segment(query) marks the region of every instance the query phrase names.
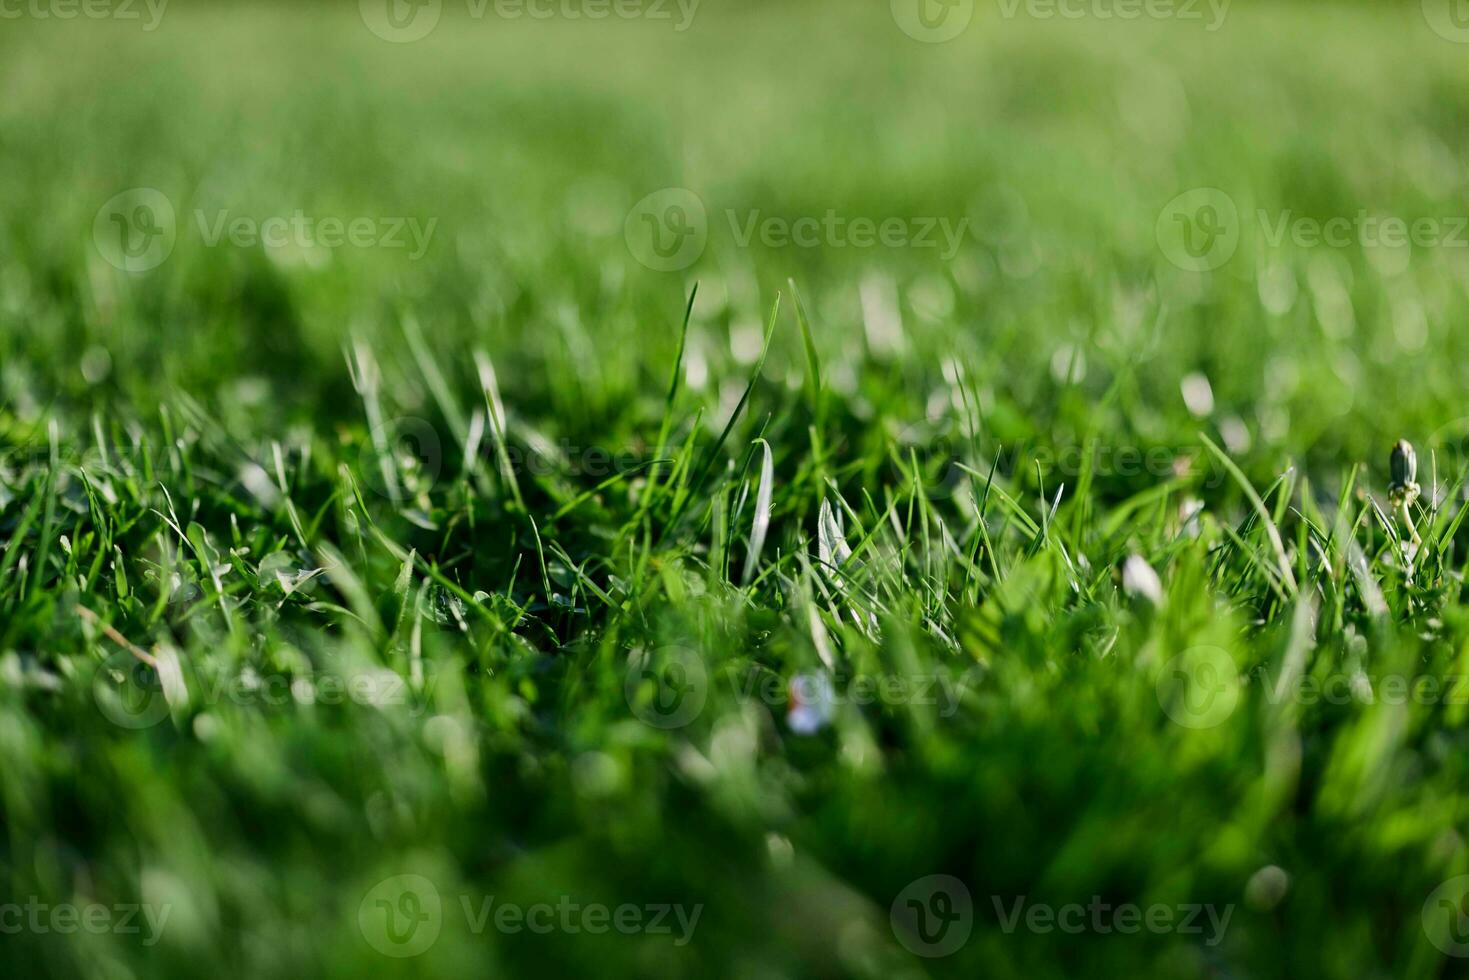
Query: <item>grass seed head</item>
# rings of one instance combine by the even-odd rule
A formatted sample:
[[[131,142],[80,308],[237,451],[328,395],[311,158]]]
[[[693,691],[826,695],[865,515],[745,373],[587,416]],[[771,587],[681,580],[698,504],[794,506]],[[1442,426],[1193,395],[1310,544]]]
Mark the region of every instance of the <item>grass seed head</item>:
[[[1416,479],[1417,464],[1415,452],[1412,445],[1406,440],[1399,440],[1393,447],[1390,458],[1390,472],[1391,480],[1389,488],[1390,494],[1396,499],[1410,500],[1417,496],[1419,489]]]

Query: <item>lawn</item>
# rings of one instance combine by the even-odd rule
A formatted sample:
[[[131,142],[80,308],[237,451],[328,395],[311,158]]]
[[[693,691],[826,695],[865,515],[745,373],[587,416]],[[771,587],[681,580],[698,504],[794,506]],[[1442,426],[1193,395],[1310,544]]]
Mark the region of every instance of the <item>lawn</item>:
[[[1073,1],[456,0],[280,3],[0,0],[0,969],[5,975],[114,978],[404,976],[1419,978],[1464,975],[1469,933],[1469,618],[1460,602],[1469,547],[1469,36],[1451,3]]]

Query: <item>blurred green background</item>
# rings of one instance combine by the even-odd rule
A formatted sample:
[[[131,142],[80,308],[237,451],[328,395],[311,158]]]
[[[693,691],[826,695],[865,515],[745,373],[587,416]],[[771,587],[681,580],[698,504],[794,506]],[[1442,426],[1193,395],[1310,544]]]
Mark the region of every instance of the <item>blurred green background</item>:
[[[1435,35],[1416,5],[1232,3],[1217,31],[1205,20],[1039,19],[980,2],[967,29],[948,44],[921,44],[900,32],[887,3],[701,3],[683,32],[676,19],[514,21],[449,2],[427,38],[396,45],[369,33],[353,5],[231,7],[175,1],[150,33],[141,21],[6,21],[0,112],[4,395],[16,405],[147,397],[158,381],[207,397],[246,377],[264,382],[261,409],[284,421],[348,410],[339,344],[346,331],[394,335],[394,311],[410,308],[447,349],[471,340],[492,346],[515,404],[575,393],[550,407],[565,424],[592,424],[660,387],[677,340],[676,309],[692,280],[702,284],[691,343],[718,378],[732,331],[753,329],[787,276],[802,284],[837,384],[857,355],[864,294],[898,318],[906,370],[935,373],[946,355],[971,361],[1002,407],[1096,400],[1124,365],[1135,373],[1137,398],[1174,406],[1181,376],[1206,373],[1220,407],[1283,449],[1321,459],[1375,459],[1399,432],[1434,432],[1463,391],[1457,318],[1469,248],[1423,248],[1377,261],[1372,249],[1270,247],[1253,215],[1451,217],[1463,211],[1463,47]],[[205,244],[197,213],[265,218],[299,210],[313,216],[410,216],[438,222],[426,253],[345,247],[322,254]],[[902,248],[739,248],[728,216],[820,217],[832,208],[845,217],[931,217],[970,222],[958,255]],[[169,261],[147,276],[119,276],[100,257],[89,233],[98,208],[123,189],[157,188],[178,213],[179,241]],[[1237,202],[1245,232],[1237,255],[1211,277],[1177,270],[1159,250],[1154,228],[1168,201],[1194,187],[1219,187]],[[660,274],[635,262],[624,242],[624,219],[637,200],[667,186],[693,190],[709,209],[709,248],[690,269]],[[79,353],[105,348],[113,369],[91,384],[77,369]],[[781,332],[772,368],[799,374],[799,348]],[[1167,418],[1117,417],[1117,424],[1170,428]],[[1081,352],[1071,378],[1053,364]]]

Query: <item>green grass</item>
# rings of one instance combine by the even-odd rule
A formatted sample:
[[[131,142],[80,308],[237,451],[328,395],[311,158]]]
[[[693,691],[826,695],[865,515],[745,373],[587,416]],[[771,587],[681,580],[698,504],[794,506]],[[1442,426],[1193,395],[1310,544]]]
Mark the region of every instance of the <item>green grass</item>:
[[[453,12],[422,42],[390,45],[368,32],[353,5],[228,7],[175,2],[154,32],[120,21],[0,22],[0,941],[5,975],[117,977],[587,975],[1420,978],[1461,974],[1449,942],[1469,867],[1469,622],[1461,604],[1469,491],[1469,248],[1271,244],[1280,217],[1437,219],[1452,233],[1469,189],[1469,50],[1432,34],[1416,5],[1233,4],[1218,32],[1185,22],[1007,19],[987,3],[957,41],[921,45],[898,31],[886,4],[704,3],[686,32],[662,22],[475,21]],[[287,218],[406,219],[424,249],[209,243],[222,217]],[[1179,269],[1159,246],[1170,200],[1203,186],[1226,193],[1245,228],[1235,257],[1211,272]],[[964,227],[957,249],[783,245],[743,228],[827,215]],[[708,212],[708,247],[687,267],[663,273],[640,264],[636,202],[667,187],[695,193]],[[108,199],[138,186],[156,189],[176,213],[174,250],[156,269],[128,274],[107,261]],[[968,939],[944,957],[917,957],[891,920],[934,874],[960,879],[968,893]],[[661,930],[497,927],[493,908],[678,906]],[[1011,911],[1068,904],[1209,909],[1192,928],[1124,931],[1090,907],[1076,935]],[[1401,437],[1418,447],[1417,545],[1389,497],[1388,450]],[[58,929],[52,909],[144,906],[125,928]],[[385,941],[381,900],[439,930],[425,949]],[[834,694],[828,709],[793,713],[788,691]]]

